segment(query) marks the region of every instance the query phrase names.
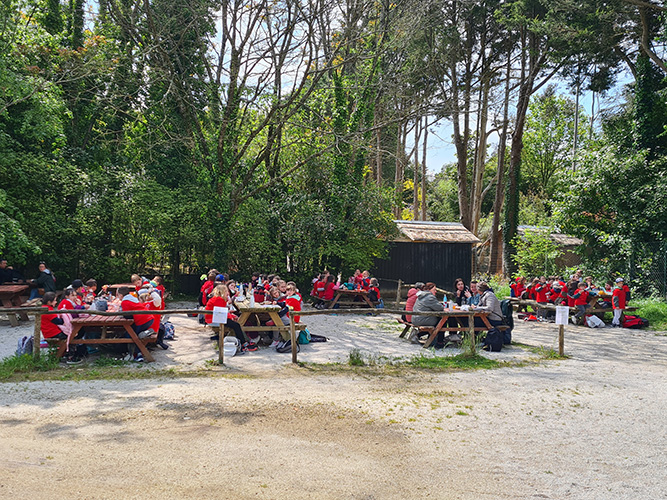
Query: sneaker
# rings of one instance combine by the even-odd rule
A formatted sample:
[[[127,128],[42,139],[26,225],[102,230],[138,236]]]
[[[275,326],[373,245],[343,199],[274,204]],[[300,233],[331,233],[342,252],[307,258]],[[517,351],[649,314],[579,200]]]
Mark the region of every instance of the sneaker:
[[[144,358],[142,354],[140,352],[139,354],[133,358],[134,363],[135,362],[144,362]]]
[[[68,358],[67,358],[65,362],[69,365],[77,365],[82,363],[82,359],[80,357],[76,356],[72,356]]]
[[[153,329],[150,328],[138,334],[138,338],[142,339],[147,338],[156,333]]]
[[[275,348],[279,345],[280,341],[276,340],[275,340],[270,344],[270,348]]]
[[[249,342],[254,344],[258,344],[260,340],[260,336],[259,335],[255,337],[247,337],[249,338]]]
[[[133,355],[129,353],[122,358],[123,361],[130,361],[134,359]]]
[[[417,331],[413,331],[409,339],[410,343],[415,344],[420,344],[419,335]]]
[[[258,350],[258,347],[256,343],[252,342],[248,342],[243,344],[243,348],[245,351],[249,351],[253,352]]]
[[[292,345],[291,340],[289,340],[284,342],[282,346],[276,348],[277,352],[282,353],[288,353],[292,351]],[[299,344],[297,342],[297,352],[301,351],[300,350]]]

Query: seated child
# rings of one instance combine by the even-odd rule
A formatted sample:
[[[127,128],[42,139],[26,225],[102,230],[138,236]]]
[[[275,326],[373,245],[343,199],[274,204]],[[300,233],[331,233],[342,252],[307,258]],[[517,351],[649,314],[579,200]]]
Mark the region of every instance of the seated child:
[[[378,280],[375,278],[371,278],[370,281],[369,299],[374,303],[377,302],[376,308],[384,308],[384,304],[382,299],[381,299]]]
[[[258,351],[258,346],[247,337],[240,324],[236,320],[235,314],[228,313],[227,321],[226,325],[234,331],[234,334],[242,345],[240,352],[253,351]],[[229,293],[227,286],[223,285],[218,285],[213,290],[211,298],[207,301],[206,310],[213,311],[214,307],[228,307]],[[206,323],[214,328],[218,332],[209,338],[212,340],[219,340],[220,328],[225,326],[217,323],[213,323],[213,315],[208,313],[205,317]]]

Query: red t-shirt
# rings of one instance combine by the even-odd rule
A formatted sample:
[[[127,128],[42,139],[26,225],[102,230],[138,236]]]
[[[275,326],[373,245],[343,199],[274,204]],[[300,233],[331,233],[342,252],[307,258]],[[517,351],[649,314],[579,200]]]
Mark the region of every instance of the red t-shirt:
[[[574,299],[574,304],[575,306],[580,305],[586,305],[588,302],[589,296],[589,292],[585,290],[577,293],[579,293],[579,296]]]
[[[214,307],[227,307],[227,303],[223,297],[215,296],[208,300],[205,309],[212,311]],[[205,315],[205,320],[207,324],[212,323],[212,319],[213,315],[211,314],[209,315]]]
[[[332,282],[328,282],[330,283],[326,283],[324,292],[323,293],[322,298],[327,301],[329,301],[333,300],[334,296],[335,288],[335,284]]]
[[[55,314],[42,314],[41,317],[41,330],[44,338],[51,338],[57,335],[62,332],[59,326],[53,323],[52,324],[52,320],[60,316]],[[53,311],[53,307],[44,305],[41,307],[46,307],[49,311]]]
[[[121,306],[121,311],[144,311],[148,310],[148,304],[140,302],[137,298],[129,294],[122,299]],[[153,316],[149,315],[129,315],[133,317],[134,322],[138,327],[145,324],[153,319]]]
[[[215,285],[213,281],[207,280],[202,286],[200,290],[202,295],[202,303],[204,306],[207,304],[208,298],[208,294],[213,290]]]
[[[58,310],[62,310],[65,309],[70,310],[74,310],[75,308],[73,303],[68,299],[64,299],[58,306]]]
[[[616,287],[612,294],[612,305],[613,309],[625,309],[626,305],[626,292],[624,288],[620,288]]]
[[[292,308],[294,312],[301,311],[301,299],[299,295],[293,295],[285,298],[286,305]],[[294,316],[294,321],[298,324],[300,320],[300,316]]]
[[[545,282],[544,284],[540,283],[540,284],[536,285],[535,290],[536,301],[539,302],[547,302],[547,295],[549,288],[547,284]]]

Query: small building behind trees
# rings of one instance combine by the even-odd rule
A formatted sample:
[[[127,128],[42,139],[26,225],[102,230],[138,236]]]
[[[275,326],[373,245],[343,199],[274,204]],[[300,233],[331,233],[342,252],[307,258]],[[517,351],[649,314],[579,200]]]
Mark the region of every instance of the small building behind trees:
[[[395,221],[400,236],[389,242],[389,256],[384,259],[377,259],[372,270],[374,276],[378,277],[381,287],[385,289],[396,289],[396,280],[400,279],[405,283],[426,282],[431,281],[437,284],[439,288],[450,290],[456,278],[461,278],[468,282],[472,272],[472,247],[481,241],[460,223],[421,221]]]

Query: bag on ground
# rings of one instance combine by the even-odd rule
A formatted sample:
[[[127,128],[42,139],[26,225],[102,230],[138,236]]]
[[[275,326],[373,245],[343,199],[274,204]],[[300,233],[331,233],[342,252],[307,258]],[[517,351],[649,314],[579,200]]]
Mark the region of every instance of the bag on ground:
[[[635,329],[639,329],[650,326],[648,319],[636,316],[630,315],[625,315],[622,319],[622,327],[626,328]]]
[[[175,330],[174,325],[169,321],[165,321],[162,325],[164,328],[164,335],[163,339],[166,340],[173,340],[175,335]]]
[[[605,323],[598,316],[592,315],[587,315],[585,320],[586,326],[590,327],[591,328],[601,328],[605,327]]]
[[[18,340],[18,344],[16,352],[16,356],[19,357],[26,354],[32,354],[33,350],[33,345],[34,341],[32,336],[24,336]]]
[[[311,343],[324,342],[328,341],[328,338],[324,336],[314,334],[310,334],[310,341]]]
[[[503,343],[503,335],[501,331],[497,328],[493,328],[488,331],[483,341],[483,350],[488,350],[492,352],[497,352],[501,351]]]

